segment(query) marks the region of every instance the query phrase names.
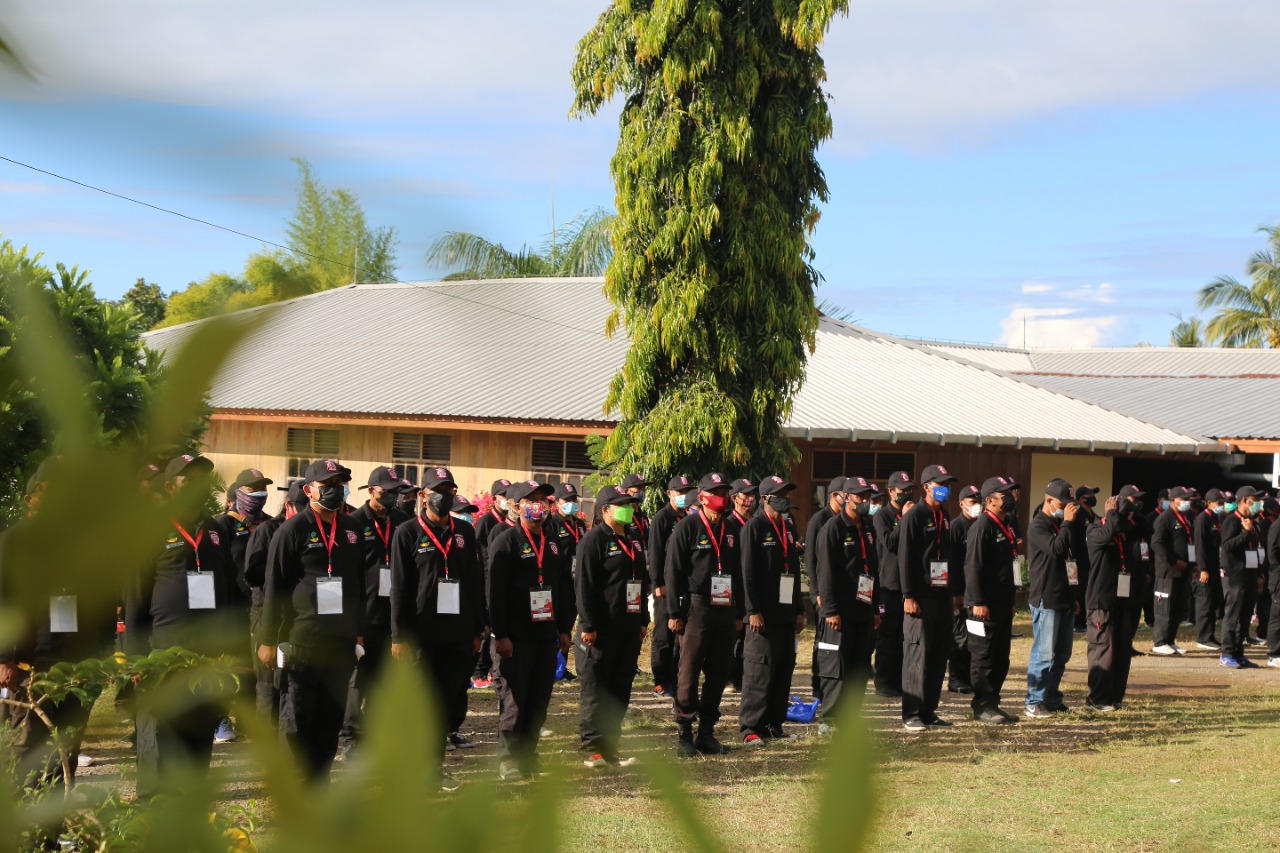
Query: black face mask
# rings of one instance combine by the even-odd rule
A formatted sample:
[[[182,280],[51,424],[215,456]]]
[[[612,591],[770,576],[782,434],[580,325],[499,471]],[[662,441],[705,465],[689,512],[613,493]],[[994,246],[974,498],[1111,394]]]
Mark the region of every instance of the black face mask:
[[[448,516],[453,504],[453,496],[439,492],[431,491],[427,498],[427,507],[437,516],[442,518]]]
[[[869,509],[871,505],[870,501],[864,501],[857,504],[855,508],[855,511],[857,515],[865,517],[869,515]]]
[[[345,498],[345,493],[342,483],[322,485],[319,488],[319,499],[317,502],[324,509],[330,511],[336,511],[342,508]]]
[[[1003,512],[1007,514],[1013,511],[1016,507],[1016,499],[1011,495],[1001,495],[1001,508]]]
[[[384,489],[378,496],[376,500],[384,509],[389,510],[395,507],[399,504],[399,495]]]
[[[1131,507],[1131,512],[1138,512],[1144,510],[1144,505],[1142,501],[1129,501],[1129,507]]]
[[[775,512],[782,513],[786,513],[790,511],[791,506],[791,502],[789,498],[785,496],[769,496],[767,499],[769,505]]]
[[[1097,501],[1096,497],[1090,497],[1083,498],[1081,502],[1086,508],[1092,509],[1097,506]]]

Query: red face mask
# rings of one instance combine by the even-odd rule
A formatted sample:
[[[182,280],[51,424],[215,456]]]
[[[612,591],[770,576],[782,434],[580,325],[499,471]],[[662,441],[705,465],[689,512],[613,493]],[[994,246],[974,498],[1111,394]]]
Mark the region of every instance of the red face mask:
[[[730,500],[727,496],[710,493],[703,493],[701,497],[701,502],[704,508],[715,513],[722,513],[726,511],[730,505]]]

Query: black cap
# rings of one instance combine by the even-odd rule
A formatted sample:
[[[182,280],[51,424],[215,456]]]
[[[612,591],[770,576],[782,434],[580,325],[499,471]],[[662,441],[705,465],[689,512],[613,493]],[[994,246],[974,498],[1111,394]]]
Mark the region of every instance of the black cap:
[[[1265,493],[1249,485],[1245,485],[1236,491],[1236,499],[1242,499],[1250,497],[1265,496]]]
[[[620,488],[624,490],[635,488],[641,488],[648,485],[646,478],[640,474],[629,474],[622,481]]]
[[[283,490],[287,490],[288,493],[286,497],[287,501],[294,504],[301,503],[308,503],[308,499],[303,489],[306,484],[304,480],[295,480],[287,487],[279,487]]]
[[[1074,491],[1068,482],[1060,478],[1056,478],[1047,484],[1045,490],[1045,494],[1058,500],[1065,502],[1071,502],[1075,500],[1075,496]]]
[[[754,494],[757,490],[757,485],[747,478],[742,478],[732,481],[729,496],[741,494]]]
[[[710,491],[721,488],[729,489],[730,481],[722,474],[718,472],[712,472],[703,476],[699,482],[698,487],[700,491]]]
[[[892,473],[888,480],[887,488],[892,489],[906,489],[917,485],[912,481],[908,472],[902,471],[897,471]]]
[[[771,475],[766,477],[760,482],[759,489],[761,496],[774,495],[790,491],[796,488],[795,484],[776,475]]]
[[[1167,488],[1158,490],[1157,497],[1160,501],[1166,499],[1170,497],[1171,489]]]
[[[878,493],[878,488],[875,484],[871,483],[862,477],[847,477],[843,479],[843,486],[842,491],[848,494],[873,494]]]
[[[1204,496],[1204,500],[1207,502],[1212,502],[1216,503],[1220,502],[1224,502],[1230,499],[1227,495],[1230,495],[1230,492],[1224,492],[1216,488],[1207,490]]]
[[[827,488],[828,497],[833,492],[845,492],[845,484],[848,478],[839,476],[837,476],[831,480]]]
[[[929,482],[943,483],[956,482],[957,478],[953,475],[942,465],[928,465],[921,474],[920,483],[931,483]]]
[[[958,500],[962,501],[966,499],[972,498],[976,499],[980,497],[979,489],[975,486],[971,485],[966,485],[958,491]]]
[[[505,496],[507,488],[511,485],[511,481],[505,478],[501,478],[494,481],[491,487],[490,494],[495,497],[500,495]]]
[[[358,487],[361,491],[375,486],[391,492],[399,492],[405,490],[406,484],[394,467],[386,466],[379,466],[371,471],[366,484]]]
[[[1193,487],[1180,486],[1182,487],[1174,487],[1170,489],[1169,496],[1172,499],[1193,499],[1201,497]]]
[[[1080,485],[1075,488],[1076,498],[1080,500],[1088,496],[1093,496],[1099,493],[1099,489],[1100,488],[1088,485]]]
[[[1136,485],[1126,485],[1121,488],[1118,496],[1121,498],[1132,498],[1136,499],[1145,496],[1145,493],[1139,489]]]
[[[337,476],[341,477],[344,471],[349,471],[333,459],[323,459],[310,463],[303,476],[303,480],[307,483],[323,481]]]
[[[678,475],[671,478],[667,485],[667,491],[688,492],[696,487],[687,476],[683,475]]]
[[[172,459],[165,468],[165,477],[168,482],[182,475],[190,475],[206,474],[212,471],[214,467],[212,462],[203,456],[185,454]]]
[[[554,492],[554,488],[551,484],[540,483],[534,480],[518,481],[512,483],[507,487],[505,496],[512,501],[517,501],[549,496]]]
[[[260,470],[253,468],[242,470],[237,476],[229,488],[230,491],[235,491],[244,486],[257,486],[262,488],[275,482],[266,476]]]
[[[563,500],[576,499],[580,497],[578,489],[571,483],[562,483],[555,487],[554,496],[557,500]]]
[[[1013,485],[1008,478],[1001,476],[995,476],[985,480],[981,488],[980,496],[984,500],[992,494],[1011,492]]]
[[[600,507],[624,504],[634,504],[640,502],[638,498],[629,494],[620,487],[612,486],[605,486],[597,492],[595,499],[596,505]]]
[[[456,482],[450,470],[443,467],[430,467],[424,469],[422,479],[421,490],[433,490],[445,484],[456,486]]]
[[[454,500],[451,509],[452,513],[478,512],[478,508],[460,493],[454,495]]]
[[[409,481],[403,480],[404,485],[401,494],[405,496],[416,495],[423,490],[421,487]]]
[[[1016,489],[1021,488],[1021,484],[1011,475],[1004,475],[1006,480],[1010,483],[1010,489]]]

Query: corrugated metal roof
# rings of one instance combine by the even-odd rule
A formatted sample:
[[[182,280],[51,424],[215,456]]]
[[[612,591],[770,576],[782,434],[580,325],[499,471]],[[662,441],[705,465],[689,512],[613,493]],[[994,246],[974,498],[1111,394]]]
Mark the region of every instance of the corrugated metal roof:
[[[1024,371],[1034,369],[1030,354],[1026,351],[1022,350],[976,345],[918,342],[934,350],[975,363],[1006,371]]]
[[[602,279],[524,279],[498,281],[349,286],[276,305],[261,328],[236,351],[210,391],[210,404],[217,409],[350,413],[540,421],[610,421],[601,411],[609,382],[625,360],[626,337],[607,338],[602,331],[611,306],[602,294]],[[1039,446],[1188,450],[1202,442],[1192,430],[1177,431],[1129,417],[917,344],[823,317],[805,383],[796,400],[788,431],[801,435],[957,443],[1025,444]],[[314,352],[336,340],[342,345],[327,369],[281,369],[288,355]],[[155,349],[179,348],[194,324],[148,333],[147,344]],[[403,340],[394,360],[387,361],[388,341]],[[560,366],[565,353],[574,354],[572,367]]]
[[[1029,352],[1034,372],[1113,376],[1232,376],[1265,374],[1280,376],[1280,349],[1174,348],[1136,347],[1129,348],[1082,350],[1037,350]]]

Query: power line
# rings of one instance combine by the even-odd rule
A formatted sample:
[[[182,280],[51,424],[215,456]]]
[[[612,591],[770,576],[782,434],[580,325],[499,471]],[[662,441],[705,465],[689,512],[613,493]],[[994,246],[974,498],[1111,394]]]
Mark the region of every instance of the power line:
[[[170,215],[255,241],[323,263],[339,266],[344,269],[348,266],[345,261],[339,261],[299,250],[238,230],[102,188],[1,155],[0,160],[86,189]],[[553,319],[525,313],[500,305],[496,305],[448,292],[446,288],[432,288],[426,292],[500,311],[514,316],[538,321],[580,333],[608,337],[604,332],[584,329]],[[388,280],[378,283],[412,284],[392,277]],[[358,259],[352,267],[353,271],[371,272],[358,268]]]

